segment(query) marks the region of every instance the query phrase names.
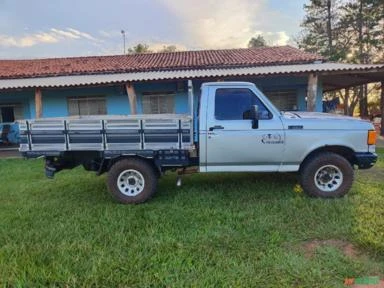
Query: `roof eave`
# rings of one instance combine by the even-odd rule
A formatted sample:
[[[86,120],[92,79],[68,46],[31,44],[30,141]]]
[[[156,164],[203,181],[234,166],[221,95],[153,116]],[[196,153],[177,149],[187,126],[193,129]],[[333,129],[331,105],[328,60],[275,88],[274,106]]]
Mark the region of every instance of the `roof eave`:
[[[322,75],[339,74],[350,74],[355,72],[364,73],[372,73],[384,71],[384,64],[380,65],[352,65],[336,63],[314,63],[310,64],[281,65],[248,67],[211,69],[180,70],[166,71],[150,71],[144,72],[122,73],[97,74],[83,75],[60,76],[17,79],[0,79],[0,89],[19,89],[39,87],[43,88],[68,87],[72,87],[92,85],[105,85],[117,83],[145,81],[175,80],[217,77],[252,76],[261,76],[294,75],[313,73],[318,73]]]

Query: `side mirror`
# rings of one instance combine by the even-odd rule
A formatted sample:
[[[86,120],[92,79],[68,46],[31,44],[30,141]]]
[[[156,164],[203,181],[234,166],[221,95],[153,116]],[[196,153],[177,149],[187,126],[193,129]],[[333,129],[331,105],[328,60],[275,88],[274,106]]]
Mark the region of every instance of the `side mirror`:
[[[252,105],[250,112],[250,117],[252,120],[252,129],[258,129],[259,119],[259,112],[258,105]]]

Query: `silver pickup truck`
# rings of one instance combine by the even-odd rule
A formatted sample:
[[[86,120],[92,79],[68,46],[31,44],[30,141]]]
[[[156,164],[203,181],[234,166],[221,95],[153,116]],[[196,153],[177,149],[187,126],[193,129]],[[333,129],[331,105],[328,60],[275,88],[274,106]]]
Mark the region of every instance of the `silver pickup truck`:
[[[375,153],[376,133],[371,123],[353,118],[320,113],[296,112],[280,112],[252,83],[238,82],[203,83],[197,107],[193,105],[193,94],[191,86],[189,95],[190,115],[156,115],[100,116],[57,118],[20,121],[21,142],[20,151],[25,158],[45,157],[46,163],[46,176],[53,177],[56,172],[82,165],[87,170],[96,171],[98,175],[108,171],[108,187],[113,196],[121,203],[140,203],[146,201],[155,193],[158,179],[166,170],[177,170],[180,174],[192,172],[298,172],[303,190],[310,196],[328,198],[341,197],[350,190],[354,177],[354,167],[365,169],[372,167],[378,158]]]

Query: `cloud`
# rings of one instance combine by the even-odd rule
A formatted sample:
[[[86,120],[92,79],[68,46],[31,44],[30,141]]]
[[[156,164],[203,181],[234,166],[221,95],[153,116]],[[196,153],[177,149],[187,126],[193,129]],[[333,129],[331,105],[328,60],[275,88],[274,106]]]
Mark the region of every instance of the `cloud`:
[[[192,43],[187,44],[207,48],[220,48],[241,46],[245,46],[247,42],[253,35],[252,27],[254,22],[253,19],[258,10],[265,0],[258,1],[250,0],[195,0],[192,6],[188,0],[162,0],[168,8],[180,17],[181,24]]]
[[[35,38],[37,38],[35,39],[39,41],[37,42],[46,43],[54,43],[58,42],[58,41],[57,37],[53,36],[52,34],[46,33],[38,33],[40,34],[36,34],[28,37]]]
[[[166,6],[175,16],[179,17],[179,21],[185,31],[186,39],[183,40],[187,46],[194,48],[223,48],[246,47],[249,40],[253,37],[259,35],[263,35],[266,39],[268,43],[275,45],[286,45],[289,39],[289,37],[286,31],[275,30],[271,25],[265,25],[264,21],[273,22],[279,21],[277,16],[269,18],[272,14],[267,5],[267,0],[239,0],[235,1],[231,0],[195,0],[192,6],[188,0],[161,0]]]
[[[40,32],[28,34],[21,36],[15,36],[0,34],[0,46],[7,47],[20,47],[22,48],[27,47],[31,47],[40,44],[51,44],[71,40],[79,40],[84,39],[96,42],[100,41],[89,34],[72,28],[68,28],[64,30],[52,28],[47,32]]]
[[[35,33],[37,34],[26,35],[21,37],[17,37],[6,35],[0,35],[0,46],[7,47],[30,47],[36,45],[40,43],[56,43],[60,40],[59,39],[49,33]]]
[[[279,46],[288,44],[290,40],[290,38],[285,31],[280,31],[278,32],[265,32],[267,33],[260,32],[259,34],[263,36],[267,43],[267,44],[272,45],[279,45]]]
[[[79,38],[83,38],[94,41],[100,41],[89,34],[84,32],[82,32],[72,28],[67,28],[68,31],[74,35],[78,36]]]
[[[54,28],[51,28],[50,30],[52,34],[56,35],[57,36],[62,36],[63,38],[78,39],[81,37],[74,33],[73,33],[70,31],[59,30]]]

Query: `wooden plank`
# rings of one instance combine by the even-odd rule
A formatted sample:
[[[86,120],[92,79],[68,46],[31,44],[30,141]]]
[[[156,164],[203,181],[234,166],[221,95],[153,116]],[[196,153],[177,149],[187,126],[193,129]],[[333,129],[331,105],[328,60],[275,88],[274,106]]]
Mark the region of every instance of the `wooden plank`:
[[[125,84],[126,92],[127,93],[130,107],[131,115],[136,115],[137,113],[137,98],[136,93],[134,87],[132,83],[129,82]]]
[[[37,87],[35,90],[35,114],[36,112],[35,118],[38,119],[42,117],[42,95],[41,88]]]
[[[307,111],[313,112],[316,108],[316,103],[318,84],[318,75],[313,73],[311,73],[308,78],[307,98]]]

